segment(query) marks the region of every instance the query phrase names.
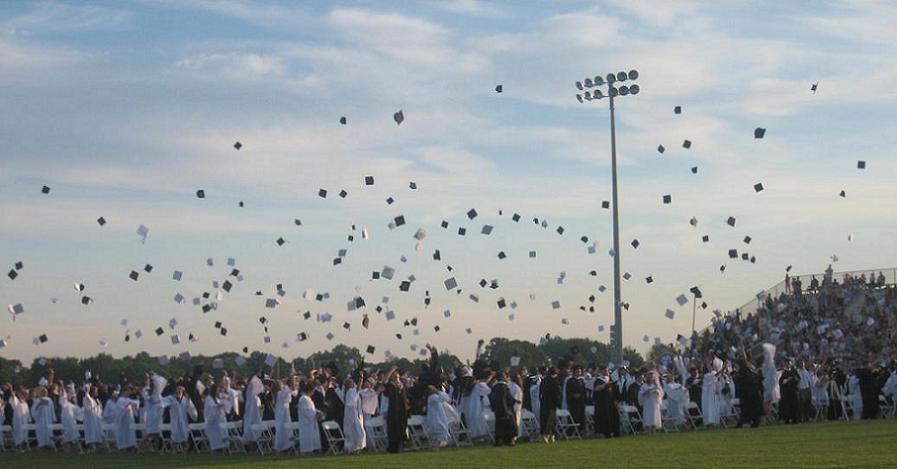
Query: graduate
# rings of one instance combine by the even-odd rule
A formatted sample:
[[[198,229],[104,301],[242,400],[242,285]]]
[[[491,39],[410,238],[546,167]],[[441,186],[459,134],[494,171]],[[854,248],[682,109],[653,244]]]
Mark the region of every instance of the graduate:
[[[708,358],[705,363],[705,372],[702,378],[702,403],[701,407],[703,416],[703,425],[706,427],[714,427],[720,425],[720,399],[721,387],[718,371],[722,369],[722,361],[717,358]]]
[[[828,408],[830,403],[828,389],[829,391],[829,379],[824,368],[820,367],[816,370],[811,386],[811,398],[813,407],[819,409],[818,414],[823,420],[828,413]]]
[[[517,437],[519,438],[524,436],[524,429],[522,423],[522,414],[524,398],[524,392],[521,384],[521,375],[515,372],[510,374],[508,383],[509,391],[512,397],[516,402],[514,406],[515,419],[515,423],[518,429],[518,433]]]
[[[174,395],[167,396],[161,400],[161,405],[169,408],[170,429],[170,438],[173,443],[180,446],[186,444],[190,436],[189,427],[190,420],[198,420],[198,412],[192,400],[187,395],[185,386],[178,386],[175,390]]]
[[[676,381],[676,376],[670,373],[664,376],[665,382],[663,386],[663,393],[667,400],[667,407],[673,422],[676,427],[686,427],[686,414],[689,401],[689,395],[687,389],[681,384]]]
[[[261,423],[262,419],[262,415],[261,400],[259,396],[264,390],[264,386],[261,379],[261,369],[248,381],[243,392],[245,405],[243,415],[243,440],[244,444],[255,443],[258,437],[252,429],[253,425]],[[216,394],[216,405],[218,405]]]
[[[646,381],[641,387],[639,391],[639,400],[643,410],[643,424],[648,434],[652,434],[658,429],[662,429],[662,423],[661,404],[664,394],[662,386],[660,385],[658,375],[656,371],[651,371],[646,374]]]
[[[85,384],[86,391],[82,403],[84,443],[89,450],[93,450],[104,442],[104,436],[102,426],[102,405],[99,396],[99,392],[97,387]]]
[[[6,396],[12,409],[12,422],[11,420],[13,442],[15,447],[22,447],[27,441],[28,433],[26,427],[30,420],[30,410],[25,393],[21,391],[15,391],[12,384],[7,384]]]
[[[774,360],[776,348],[773,344],[767,343],[762,344],[763,354],[763,365],[761,370],[763,378],[764,390],[764,400],[765,414],[769,416],[773,404],[778,403],[780,396],[780,392],[778,374]]]
[[[448,394],[432,385],[427,386],[427,394],[426,415],[424,423],[424,427],[429,440],[435,449],[444,447],[452,441],[450,430],[450,424],[451,420],[446,408],[450,407],[451,398]]]
[[[404,384],[401,380],[397,370],[394,366],[387,374],[386,394],[387,396],[387,409],[386,413],[388,445],[387,451],[391,453],[396,453],[400,452],[407,437],[408,402]]]
[[[476,379],[468,397],[468,405],[467,412],[464,416],[472,439],[479,440],[489,439],[489,430],[485,413],[490,410],[489,396],[491,391],[487,383],[492,377],[491,372],[484,370],[480,375],[479,379]]]
[[[44,386],[38,386],[34,392],[34,398],[30,409],[31,417],[35,423],[38,448],[54,448],[53,435],[52,431],[50,427],[56,421],[54,401],[48,395],[48,389]]]
[[[366,432],[364,426],[361,400],[356,382],[351,378],[347,378],[344,383],[345,394],[344,401],[344,409],[343,430],[345,441],[345,451],[348,453],[358,453],[366,447]]]
[[[779,418],[787,424],[799,422],[798,416],[799,406],[798,392],[800,377],[796,369],[794,369],[792,361],[789,359],[784,362],[784,366],[779,381],[781,397],[779,404]]]
[[[164,408],[162,394],[167,382],[165,378],[151,371],[145,376],[149,386],[144,395],[145,409],[145,429],[144,433],[147,437],[152,439],[153,446],[158,446],[161,430],[162,419]]]
[[[753,428],[759,426],[763,413],[763,402],[762,379],[761,375],[749,361],[746,354],[745,348],[741,346],[741,357],[738,363],[738,369],[734,377],[734,382],[738,390],[741,411],[737,427],[741,428],[744,424],[748,424]]]
[[[113,419],[117,426],[115,433],[115,438],[116,446],[119,451],[130,449],[136,447],[136,434],[132,427],[135,422],[135,415],[138,411],[140,406],[140,402],[132,397],[137,393],[131,385],[127,385],[122,391],[115,402]]]
[[[585,412],[587,397],[582,367],[576,364],[572,369],[572,375],[566,379],[565,393],[566,403],[566,407],[570,413],[573,422],[581,428],[585,428]]]
[[[602,365],[599,369],[594,383],[593,396],[595,433],[604,435],[606,439],[613,436],[620,437],[620,425],[619,412],[617,406],[617,402],[619,399],[619,389],[616,384],[612,379],[608,367]]]
[[[540,428],[544,443],[554,442],[556,436],[557,410],[560,406],[562,402],[561,393],[561,384],[558,377],[559,374],[557,368],[551,367],[548,372],[540,387]]]
[[[293,432],[289,427],[292,422],[290,411],[290,407],[293,397],[297,395],[297,384],[288,385],[285,380],[278,380],[277,384],[278,388],[274,413],[275,421],[275,434],[274,449],[278,452],[283,452],[293,448]]]
[[[83,420],[83,410],[75,404],[75,393],[74,384],[71,384],[67,387],[63,387],[58,399],[60,410],[60,422],[63,427],[62,441],[68,445],[80,445],[80,432],[77,426],[77,421]]]
[[[528,399],[529,406],[528,408],[535,417],[535,420],[538,426],[540,424],[541,406],[540,394],[541,390],[542,378],[544,374],[544,369],[538,369],[535,375],[534,375],[529,378]]]
[[[205,430],[210,450],[214,452],[226,448],[227,444],[222,433],[222,424],[226,422],[225,406],[217,400],[220,391],[217,386],[213,385],[206,388],[204,394],[204,399],[203,414],[205,421]]]
[[[298,411],[299,433],[300,437],[299,448],[301,454],[308,454],[321,450],[321,440],[320,436],[319,422],[323,417],[323,413],[317,410],[311,397],[315,390],[315,383],[312,381],[306,381],[301,391],[303,391],[298,403]]]
[[[514,446],[518,434],[517,421],[514,408],[518,401],[512,397],[507,380],[508,380],[508,374],[505,370],[497,373],[497,379],[493,384],[489,398],[490,405],[495,417],[495,446],[505,445]]]

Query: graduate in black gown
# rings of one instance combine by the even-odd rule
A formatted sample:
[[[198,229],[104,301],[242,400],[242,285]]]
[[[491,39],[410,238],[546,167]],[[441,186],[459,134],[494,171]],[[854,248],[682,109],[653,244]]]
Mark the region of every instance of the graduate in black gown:
[[[514,406],[517,402],[511,395],[507,384],[508,374],[506,371],[499,371],[497,380],[493,385],[489,398],[490,404],[495,417],[495,446],[505,445],[514,446],[518,431]]]
[[[742,347],[741,351],[742,355],[738,363],[738,369],[733,378],[736,390],[739,398],[741,410],[740,418],[737,427],[740,427],[745,424],[749,424],[753,427],[757,427],[759,424],[763,415],[763,392],[761,376],[749,361],[746,355],[745,349]]]
[[[556,433],[556,420],[557,410],[561,405],[562,401],[561,397],[561,384],[558,378],[558,370],[554,367],[550,367],[548,372],[540,387],[540,427],[542,436],[545,441],[554,440]]]
[[[779,418],[787,424],[798,422],[798,387],[800,379],[799,375],[793,367],[792,360],[786,360],[779,381],[781,397],[779,403]]]
[[[571,415],[573,422],[579,425],[579,428],[585,428],[586,390],[582,373],[582,367],[577,365],[573,367],[572,377],[567,382],[566,390],[567,408]]]
[[[867,363],[864,367],[856,370],[855,374],[858,379],[862,401],[862,419],[877,419],[880,411],[879,400],[878,398],[880,390],[879,381],[877,378],[877,370],[873,370],[871,363]]]
[[[407,436],[408,404],[405,387],[401,381],[400,376],[396,368],[392,368],[387,375],[386,394],[388,402],[388,406],[386,414],[388,447],[387,451],[391,453],[399,453]]]
[[[596,434],[603,434],[607,439],[613,436],[620,437],[620,422],[618,409],[616,404],[619,398],[619,389],[617,383],[612,381],[606,366],[602,366],[595,380],[593,395],[593,403],[595,410],[594,418],[595,430]]]

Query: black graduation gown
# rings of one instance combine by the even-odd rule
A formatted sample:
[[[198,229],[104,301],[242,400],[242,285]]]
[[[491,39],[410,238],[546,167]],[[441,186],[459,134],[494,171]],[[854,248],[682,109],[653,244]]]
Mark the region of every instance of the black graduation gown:
[[[493,386],[489,398],[492,410],[495,416],[495,445],[512,443],[518,432],[514,407],[516,401],[512,398],[507,384],[502,381],[498,381]]]
[[[580,428],[584,428],[585,424],[586,394],[585,384],[583,378],[571,378],[567,383],[566,391],[567,407],[574,422],[580,426]]]
[[[397,386],[390,381],[386,386],[386,396],[388,400],[388,407],[386,415],[388,444],[388,452],[397,452],[401,451],[401,447],[407,436],[407,418],[408,420],[407,407],[408,404],[405,389]]]
[[[745,424],[758,425],[763,413],[763,399],[760,375],[745,364],[742,363],[737,374],[734,377],[735,386],[738,394],[741,408],[741,412],[739,424]]]
[[[557,408],[561,406],[561,384],[557,378],[547,377],[542,382],[540,388],[540,426],[542,435],[554,435],[556,432],[556,416]]]
[[[783,370],[779,380],[781,398],[779,402],[779,416],[781,420],[787,423],[796,423],[798,420],[798,387],[800,379],[799,375],[794,368],[787,370]]]
[[[595,409],[594,421],[596,433],[602,434],[606,437],[616,436],[620,436],[620,423],[619,414],[616,404],[619,393],[619,387],[614,383],[610,383],[607,387],[602,390],[598,390],[597,387],[610,382],[604,378],[598,377],[595,382],[596,388],[593,393],[593,402]]]
[[[875,375],[871,370],[863,368],[857,371],[856,375],[858,379],[863,406],[862,415],[862,419],[877,419],[880,409],[878,397],[880,389]]]

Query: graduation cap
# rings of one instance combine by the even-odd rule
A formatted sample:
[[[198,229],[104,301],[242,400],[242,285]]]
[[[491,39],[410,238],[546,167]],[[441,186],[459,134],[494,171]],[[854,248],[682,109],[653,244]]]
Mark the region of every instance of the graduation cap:
[[[605,200],[604,202],[603,200],[601,205],[603,209],[608,209],[610,206],[610,202]]]
[[[495,91],[498,93],[502,93],[503,89],[503,85],[499,84],[497,86],[496,84]]]
[[[281,246],[286,243],[286,239],[285,241],[284,238],[280,237],[275,241],[278,246]]]
[[[476,210],[473,208],[467,212],[467,217],[472,220],[472,219],[476,218],[478,214]]]
[[[674,107],[674,113],[677,114],[681,114],[682,110],[681,106],[678,106],[678,105]]]
[[[164,334],[164,329],[161,327],[159,327],[154,331],[157,336],[162,336],[160,335]]]
[[[46,343],[48,340],[48,336],[45,334],[43,334],[38,337],[38,341],[41,343]]]
[[[761,139],[765,136],[766,129],[764,128],[757,127],[754,131],[754,138],[757,139]]]
[[[720,272],[724,272],[726,268],[726,265],[724,264],[720,266]]]
[[[637,239],[634,239],[631,243],[632,247],[637,249],[639,247],[640,243]]]
[[[818,82],[811,84],[810,92],[811,91],[815,95],[818,88]]]
[[[394,203],[394,201],[393,197],[388,197],[386,200],[387,204],[390,205],[393,203]]]
[[[233,146],[236,150],[240,150],[241,149],[243,145],[238,141],[236,142],[235,142]]]
[[[146,264],[144,268],[144,271],[147,273],[151,273],[153,269],[153,266],[149,264]]]
[[[754,188],[755,192],[759,192],[763,191],[764,188],[762,183],[758,183],[754,185]]]
[[[322,188],[320,190],[319,188],[318,196],[322,198],[326,198],[327,196],[327,190]]]
[[[697,174],[698,170],[698,168],[699,167],[695,166],[691,168],[691,171],[693,174]]]
[[[744,240],[743,240],[745,244],[749,244],[751,242],[752,238],[749,236],[745,236]]]
[[[645,280],[647,284],[649,284],[653,283],[653,276],[649,275]],[[590,297],[590,301],[592,299],[593,297]]]
[[[374,346],[370,345],[369,344],[366,348],[366,353],[369,354],[374,354],[376,349],[375,348]]]
[[[372,176],[365,176],[364,181],[365,185],[371,186],[369,185],[374,185],[374,177]]]
[[[662,145],[660,145],[657,147],[657,151],[662,154],[664,153],[665,149],[666,148]]]
[[[416,182],[412,181],[410,182],[409,183],[409,189],[414,190],[418,189],[417,188],[417,186]]]
[[[13,305],[9,305],[8,308],[11,314],[15,315],[24,313],[24,308],[22,304],[17,304]]]
[[[505,253],[502,251],[500,251],[497,256],[499,260],[500,259],[505,259],[507,257]]]
[[[134,281],[137,281],[139,276],[139,273],[133,270],[132,270],[129,275],[129,278]]]
[[[485,225],[482,227],[481,234],[486,235],[490,235],[493,230],[493,226],[489,225]]]
[[[107,223],[106,222],[105,218],[101,216],[97,220],[98,225],[102,227],[103,226]]]
[[[342,198],[346,198],[347,194],[348,195],[347,191],[343,189],[343,190],[340,191],[338,195]]]
[[[345,125],[347,124],[347,118],[345,116],[341,116],[343,117],[340,117],[339,122],[340,124]]]
[[[729,257],[734,259],[738,257],[738,253],[736,249],[730,249],[728,252]]]
[[[703,298],[702,293],[699,288],[700,287],[695,286],[690,288],[690,292],[696,297],[694,298]]]
[[[666,204],[670,204],[671,202],[671,195],[664,195],[663,198],[663,203]]]
[[[81,301],[82,304],[84,305],[88,305],[92,300],[90,297],[85,295],[86,296],[82,296]]]
[[[399,286],[400,291],[407,292],[410,290],[411,282],[407,281],[402,281]]]
[[[140,224],[136,232],[138,235],[142,237],[142,240],[144,243],[148,235],[149,229],[149,228],[144,225]]]
[[[563,235],[563,234],[565,230],[562,226],[558,226],[557,230],[556,231],[559,235]]]
[[[197,198],[202,199],[206,198],[205,197],[205,193],[203,189],[200,189],[196,191],[196,194]]]
[[[394,114],[393,118],[397,125],[400,125],[404,120],[404,115],[402,110],[397,111],[399,112],[394,113]]]
[[[741,257],[743,261],[744,260],[749,260],[749,254],[747,253],[742,253]]]
[[[702,242],[709,242],[710,238],[709,235],[703,235],[702,238]]]
[[[11,280],[15,280],[15,279],[19,274],[13,269],[11,269],[8,274],[8,275]]]
[[[735,227],[736,220],[734,217],[730,216],[727,220],[726,222],[729,226],[734,227]]]
[[[242,208],[244,207],[244,203],[243,201],[239,201],[238,204],[239,207]]]
[[[669,309],[667,309],[665,313],[665,316],[669,319],[673,320],[675,316],[675,312],[673,310]]]
[[[862,160],[859,160],[857,163],[857,168],[860,169],[865,169],[866,165],[866,162]]]
[[[686,139],[687,140],[684,140],[682,145],[683,147],[684,148],[688,149],[690,148],[692,143],[691,141]]]
[[[683,294],[680,294],[676,299],[677,304],[680,306],[682,306],[688,302],[688,298]]]
[[[459,227],[457,234],[461,236],[464,236],[466,233],[466,228],[462,227]]]
[[[788,265],[785,270],[787,271],[785,272],[790,272],[790,270],[791,270],[793,266],[792,265]]]
[[[403,215],[399,215],[394,218],[394,223],[396,227],[402,226],[406,223]]]
[[[839,194],[841,198],[846,198],[846,194],[845,190],[841,190]]]
[[[631,278],[631,274],[629,272],[625,272],[623,276],[623,277],[625,280],[629,280]]]

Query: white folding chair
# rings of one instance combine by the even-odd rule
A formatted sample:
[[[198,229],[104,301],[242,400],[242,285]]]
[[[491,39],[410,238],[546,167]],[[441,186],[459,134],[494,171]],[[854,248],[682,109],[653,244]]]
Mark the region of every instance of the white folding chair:
[[[321,427],[328,443],[328,452],[335,455],[343,453],[345,440],[344,435],[339,425],[334,421],[326,421],[321,423]]]
[[[374,452],[382,452],[386,450],[388,446],[388,438],[386,429],[387,427],[385,419],[381,416],[376,416],[365,420],[364,424],[370,448]]]
[[[264,455],[273,451],[273,441],[274,437],[273,430],[275,425],[275,421],[264,421],[253,425],[252,424],[251,428],[256,437],[255,441],[259,454]]]
[[[115,449],[116,443],[116,438],[115,434],[118,427],[116,424],[103,422],[101,426],[104,436],[104,446],[106,450],[110,452]]]
[[[243,421],[230,421],[221,424],[221,430],[222,438],[226,446],[225,450],[230,454],[245,453],[245,447],[242,441],[242,435]]]
[[[579,424],[574,422],[569,410],[563,409],[557,409],[556,413],[557,429],[558,434],[565,440],[577,439],[581,439],[581,435],[579,427]]]
[[[698,426],[703,426],[703,414],[701,408],[695,402],[691,401],[686,405],[686,420],[689,426],[690,426],[694,429],[698,429]]]
[[[621,405],[622,413],[624,413],[632,434],[644,433],[644,425],[640,411],[636,406],[625,404]]]
[[[417,450],[425,448],[428,446],[428,438],[424,426],[424,417],[420,415],[411,415],[407,422],[407,427],[409,438],[413,448]]]
[[[285,427],[286,431],[290,431],[293,443],[288,453],[297,456],[300,454],[299,448],[300,440],[299,421],[293,421],[288,423]]]
[[[473,446],[473,442],[468,429],[461,420],[453,420],[449,422],[449,432],[453,442],[456,447],[460,447]]]
[[[12,432],[12,427],[8,425],[2,425],[0,428],[0,452],[6,451],[7,441],[7,435],[10,435]]]
[[[675,421],[669,408],[668,401],[664,400],[661,405],[662,427],[663,431],[668,432],[675,432],[680,431]]]
[[[494,443],[495,441],[495,417],[494,412],[488,410],[483,412],[484,419],[487,425],[487,436],[490,441]]]
[[[533,413],[527,409],[523,409],[521,419],[521,424],[524,428],[524,432],[529,441],[537,441],[540,437],[539,421]]]
[[[205,423],[193,423],[188,425],[191,440],[193,441],[194,452],[199,453],[210,450],[208,440],[205,429]]]
[[[592,405],[587,405],[585,412],[585,426],[582,430],[583,436],[594,436],[595,432],[594,415],[595,411],[595,407]]]

